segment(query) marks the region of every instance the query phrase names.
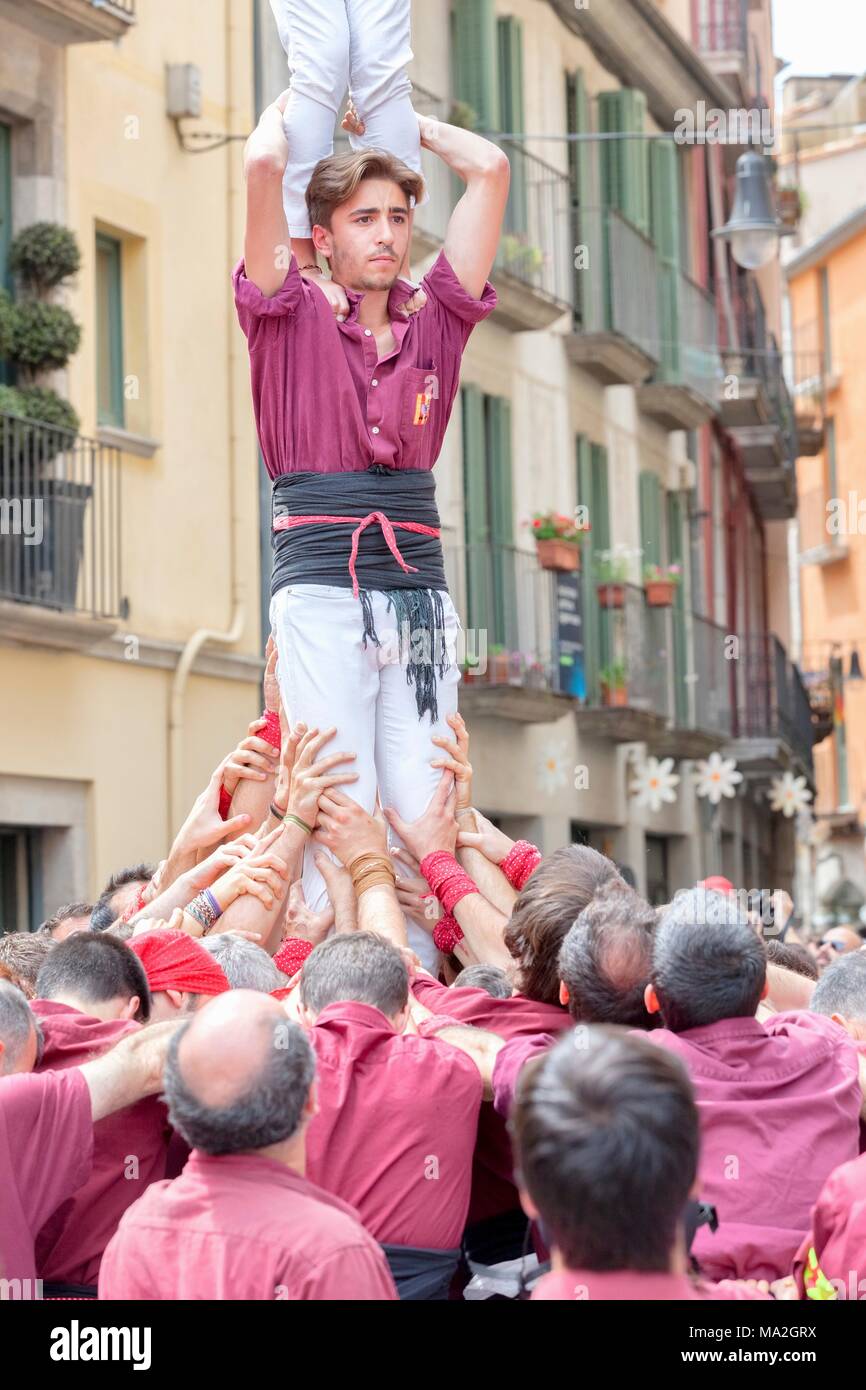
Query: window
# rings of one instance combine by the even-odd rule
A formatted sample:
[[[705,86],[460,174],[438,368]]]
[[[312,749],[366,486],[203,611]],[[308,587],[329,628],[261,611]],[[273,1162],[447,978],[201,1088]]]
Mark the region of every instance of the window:
[[[0,289],[5,289],[11,292],[13,288],[12,276],[8,264],[8,254],[12,236],[12,188],[11,165],[11,130],[8,125],[0,123]],[[12,379],[12,368],[0,360],[0,384],[10,384]]]
[[[125,426],[123,344],[122,283],[122,246],[118,239],[99,233],[96,238],[96,302],[97,316],[96,333],[97,355],[97,416],[99,424],[121,428]]]
[[[646,898],[652,906],[657,907],[670,902],[668,862],[668,840],[663,837],[646,835],[645,840],[646,870]]]
[[[35,931],[44,919],[41,864],[42,831],[18,827],[0,826],[0,933],[11,931]]]
[[[511,432],[511,408],[508,399],[487,395],[471,384],[462,389],[464,503],[466,556],[466,603],[468,626],[487,632],[488,649],[497,646],[518,650],[516,577],[512,485]]]
[[[478,128],[490,131],[501,130],[499,105],[500,95],[498,76],[498,35],[494,0],[456,0],[452,12],[452,43],[451,48],[453,68],[452,79],[455,98],[469,106],[475,115]]]

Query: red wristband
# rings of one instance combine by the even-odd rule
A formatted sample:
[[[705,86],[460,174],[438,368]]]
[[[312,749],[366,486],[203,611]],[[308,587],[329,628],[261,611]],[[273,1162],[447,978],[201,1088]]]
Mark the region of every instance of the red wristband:
[[[452,954],[457,944],[464,938],[464,934],[458,923],[449,911],[437,923],[433,933],[433,941],[438,950],[444,954]]]
[[[277,968],[291,979],[299,971],[314,947],[312,943],[302,938],[288,937],[283,943],[279,951],[272,959]]]
[[[514,844],[500,867],[512,887],[520,891],[541,862],[543,857],[539,849],[528,841],[520,840]]]
[[[458,902],[468,895],[479,892],[477,885],[458,863],[452,854],[445,851],[436,851],[424,857],[421,863],[421,872],[447,913],[452,913]]]
[[[221,819],[225,821],[229,818],[232,798],[223,785],[221,786],[219,797],[219,814]]]
[[[264,710],[262,717],[265,721],[265,728],[260,731],[259,736],[277,750],[281,748],[282,738],[279,715],[276,711]]]

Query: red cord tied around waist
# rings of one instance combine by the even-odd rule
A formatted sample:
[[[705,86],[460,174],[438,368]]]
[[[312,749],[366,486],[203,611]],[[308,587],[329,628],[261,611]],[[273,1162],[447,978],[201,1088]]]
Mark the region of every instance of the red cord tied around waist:
[[[440,536],[440,530],[415,522],[392,522],[383,512],[375,511],[362,518],[330,515],[310,515],[278,518],[274,523],[274,530],[288,530],[301,525],[317,523],[338,524],[357,523],[352,535],[352,544],[348,567],[352,580],[353,598],[359,598],[359,586],[356,573],[356,563],[361,535],[368,525],[375,523],[380,525],[389,549],[405,573],[418,572],[417,568],[407,563],[400,552],[395,535],[395,527],[436,538]]]

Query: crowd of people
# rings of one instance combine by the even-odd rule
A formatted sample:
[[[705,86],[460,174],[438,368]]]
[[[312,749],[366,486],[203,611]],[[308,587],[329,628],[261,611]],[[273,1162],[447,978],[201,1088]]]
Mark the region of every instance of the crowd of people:
[[[0,1274],[12,1296],[78,1299],[676,1299],[860,1298],[866,1291],[866,1155],[860,1157],[866,1076],[866,951],[830,932],[810,949],[757,922],[728,882],[708,879],[655,910],[596,849],[570,844],[545,857],[528,842],[513,842],[474,807],[468,728],[458,714],[430,752],[442,779],[424,815],[406,824],[387,806],[370,815],[349,797],[351,752],[331,752],[332,731],[287,725],[269,651],[263,714],[210,778],[161,864],[135,864],[112,876],[96,903],[64,906],[37,931],[0,937],[0,1162],[4,1186]],[[304,851],[312,844],[329,892],[325,910],[311,911],[300,884]],[[407,943],[409,922],[428,936],[434,961],[428,970]]]

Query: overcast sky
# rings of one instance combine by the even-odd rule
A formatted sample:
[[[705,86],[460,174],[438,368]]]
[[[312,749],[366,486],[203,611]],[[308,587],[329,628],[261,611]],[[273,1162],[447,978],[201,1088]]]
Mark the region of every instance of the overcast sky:
[[[775,54],[789,64],[783,76],[796,73],[866,72],[866,3],[862,0],[773,0]]]

